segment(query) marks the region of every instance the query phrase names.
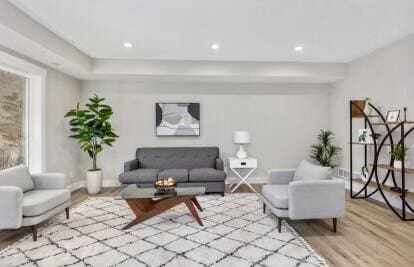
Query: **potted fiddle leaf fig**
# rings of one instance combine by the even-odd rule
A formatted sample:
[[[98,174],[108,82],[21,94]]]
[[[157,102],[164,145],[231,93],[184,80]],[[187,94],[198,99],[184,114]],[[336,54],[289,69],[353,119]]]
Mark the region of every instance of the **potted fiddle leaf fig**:
[[[82,109],[78,103],[76,107],[68,111],[65,116],[66,118],[70,118],[69,124],[71,133],[73,134],[68,137],[77,139],[80,145],[81,150],[87,153],[92,160],[92,168],[87,171],[87,189],[89,194],[95,194],[100,192],[102,185],[102,170],[97,165],[97,157],[100,152],[102,152],[105,145],[112,146],[118,136],[111,127],[110,119],[113,114],[112,108],[110,106],[103,103],[105,99],[96,95],[89,99],[89,103],[85,104],[86,108]]]

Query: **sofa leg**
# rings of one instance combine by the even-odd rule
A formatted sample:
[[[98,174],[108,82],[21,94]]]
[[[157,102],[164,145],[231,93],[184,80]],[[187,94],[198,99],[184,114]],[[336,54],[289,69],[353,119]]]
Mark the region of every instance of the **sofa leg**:
[[[225,192],[221,192],[221,196],[224,197],[225,196]]]
[[[336,232],[337,230],[337,218],[333,218],[333,232]]]
[[[278,232],[281,233],[282,218],[278,217]]]
[[[37,241],[37,225],[32,225],[31,227],[32,229],[33,241]]]
[[[264,215],[266,211],[266,205],[267,204],[263,203],[263,211]]]
[[[69,207],[67,207],[66,209],[65,207],[66,217],[68,220],[69,218]]]

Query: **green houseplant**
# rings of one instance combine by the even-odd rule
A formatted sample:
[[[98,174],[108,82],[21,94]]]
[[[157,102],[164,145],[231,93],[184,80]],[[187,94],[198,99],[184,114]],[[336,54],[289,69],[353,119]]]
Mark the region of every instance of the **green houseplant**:
[[[317,139],[318,139],[318,143],[311,146],[310,158],[311,158],[317,162],[322,166],[329,167],[335,167],[337,158],[341,149],[333,144],[333,140],[334,134],[330,131],[320,130]]]
[[[401,144],[398,144],[390,153],[391,157],[394,159],[394,163],[393,164],[394,168],[398,168],[401,169],[402,167],[402,161],[405,157],[407,153],[408,150],[409,149]]]
[[[68,137],[77,139],[80,145],[81,150],[87,153],[92,160],[92,168],[87,171],[87,186],[89,194],[95,194],[100,191],[102,184],[102,170],[97,167],[97,157],[100,152],[102,152],[105,145],[112,146],[118,136],[114,131],[110,122],[110,119],[113,114],[112,108],[110,106],[103,103],[105,99],[96,95],[89,99],[89,103],[85,104],[86,108],[82,109],[78,103],[76,107],[68,111],[65,115],[66,118],[70,118],[69,124],[72,134]]]

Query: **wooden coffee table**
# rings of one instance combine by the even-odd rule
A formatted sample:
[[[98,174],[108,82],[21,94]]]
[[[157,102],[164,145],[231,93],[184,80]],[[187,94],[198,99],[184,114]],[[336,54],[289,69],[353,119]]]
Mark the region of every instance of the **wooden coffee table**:
[[[188,209],[200,226],[204,226],[196,210],[202,211],[202,207],[195,197],[205,193],[205,187],[192,187],[176,188],[175,190],[176,194],[162,195],[157,194],[157,190],[154,188],[140,188],[135,185],[129,185],[121,190],[120,198],[124,199],[137,217],[122,229],[127,229],[144,221],[157,215],[184,202]]]

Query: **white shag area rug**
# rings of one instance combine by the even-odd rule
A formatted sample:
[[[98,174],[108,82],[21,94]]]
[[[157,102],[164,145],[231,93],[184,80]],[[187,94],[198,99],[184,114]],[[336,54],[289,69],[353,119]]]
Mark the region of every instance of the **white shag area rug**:
[[[290,225],[284,222],[282,228],[282,233],[278,233],[276,217],[268,212],[263,215],[261,202],[256,194],[239,193],[225,196],[209,195],[197,197],[205,211],[199,213],[205,227],[199,226],[188,212],[187,207],[182,205],[127,230],[120,230],[135,217],[125,201],[107,197],[90,198],[72,209],[70,219],[60,216],[38,230],[40,235],[37,242],[33,242],[31,234],[0,252],[0,266],[135,266],[164,266],[168,267],[217,266],[234,267],[255,266],[327,266],[325,262],[297,233]]]

